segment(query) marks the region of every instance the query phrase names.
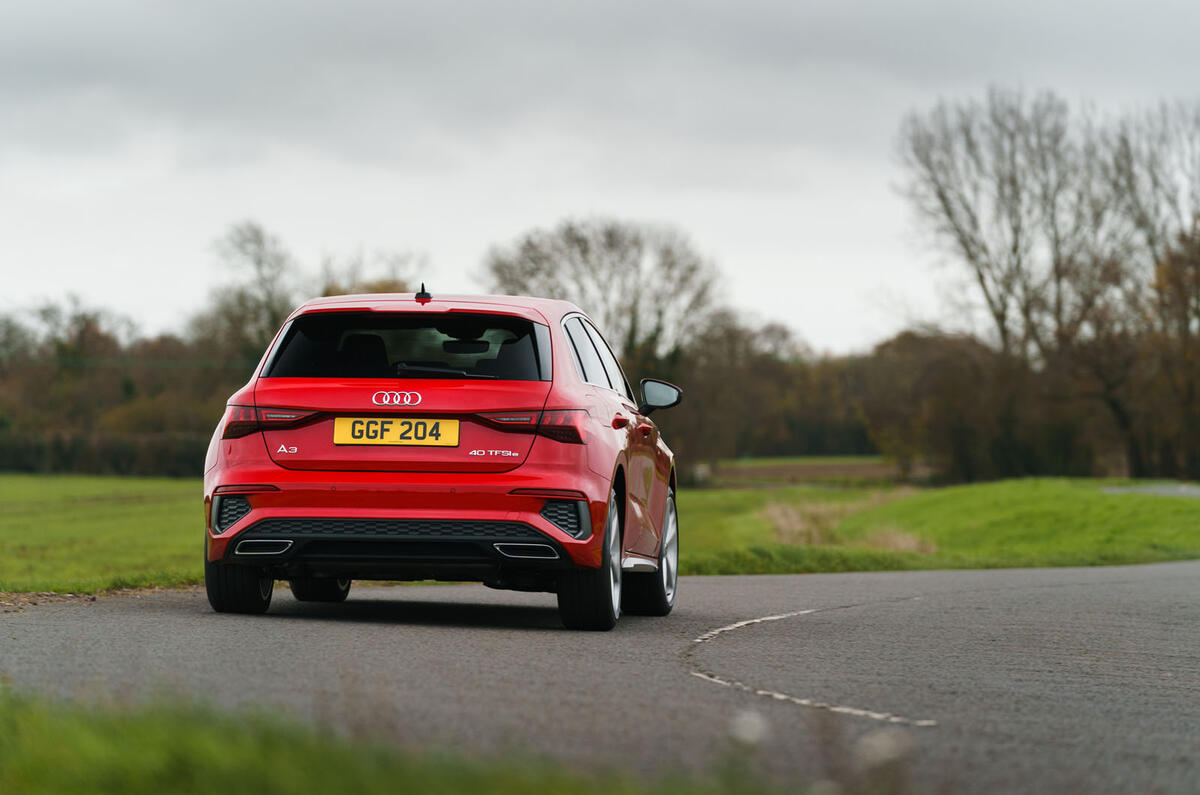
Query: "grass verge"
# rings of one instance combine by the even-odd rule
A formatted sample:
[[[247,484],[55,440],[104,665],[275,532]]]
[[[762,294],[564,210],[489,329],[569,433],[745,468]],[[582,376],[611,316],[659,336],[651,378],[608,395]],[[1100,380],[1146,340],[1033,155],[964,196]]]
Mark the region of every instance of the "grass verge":
[[[447,795],[484,792],[514,795],[539,792],[609,795],[765,793],[766,789],[743,777],[717,776],[711,781],[676,778],[648,781],[615,775],[590,775],[539,759],[484,758],[399,751],[375,741],[356,742],[259,714],[223,714],[201,707],[164,705],[120,710],[57,704],[0,692],[0,792],[30,795],[159,795],[163,793],[279,794],[374,793],[414,792]]]
[[[681,528],[680,571],[684,574],[758,574],[891,570],[921,567],[919,557],[902,552],[841,545],[833,542],[829,534],[840,520],[867,505],[897,493],[894,489],[852,488],[806,485],[766,489],[730,489],[682,490],[678,496]]]

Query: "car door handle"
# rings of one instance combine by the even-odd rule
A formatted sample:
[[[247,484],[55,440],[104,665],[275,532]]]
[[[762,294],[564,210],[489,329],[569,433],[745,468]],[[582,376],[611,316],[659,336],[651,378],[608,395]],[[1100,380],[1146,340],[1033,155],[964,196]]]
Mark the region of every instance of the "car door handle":
[[[655,426],[649,423],[641,423],[637,425],[637,430],[640,431],[643,436],[648,436],[655,430]]]
[[[621,414],[617,414],[612,421],[612,427],[615,429],[625,428],[629,423],[629,418]]]

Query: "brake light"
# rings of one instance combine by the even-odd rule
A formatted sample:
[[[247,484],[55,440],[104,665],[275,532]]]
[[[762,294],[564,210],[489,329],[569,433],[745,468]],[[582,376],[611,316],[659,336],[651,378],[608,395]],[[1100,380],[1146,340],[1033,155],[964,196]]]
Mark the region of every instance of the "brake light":
[[[586,410],[573,409],[569,410],[553,410],[543,412],[537,431],[538,434],[561,442],[583,444],[587,439],[587,428],[586,421],[589,414]]]
[[[301,410],[229,405],[227,410],[222,438],[229,439],[240,438],[259,431],[285,428],[294,426],[314,416],[318,412]]]
[[[477,416],[496,427],[511,432],[535,433],[562,442],[582,444],[586,442],[587,436],[586,420],[589,412],[582,409],[569,409],[540,412],[508,412],[484,413]]]

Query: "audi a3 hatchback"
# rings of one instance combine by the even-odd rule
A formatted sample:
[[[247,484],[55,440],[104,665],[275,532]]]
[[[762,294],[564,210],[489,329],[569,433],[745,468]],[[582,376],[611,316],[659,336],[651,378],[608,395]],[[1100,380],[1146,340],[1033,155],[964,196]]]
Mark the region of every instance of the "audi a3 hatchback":
[[[674,457],[649,415],[679,403],[681,390],[663,381],[644,379],[637,400],[609,347],[592,322],[569,302],[515,297],[433,297],[422,293],[340,296],[309,301],[291,315],[261,360],[251,380],[231,397],[210,444],[205,465],[205,574],[208,600],[218,612],[263,613],[270,606],[275,580],[286,580],[299,601],[339,602],[347,598],[352,580],[474,580],[495,588],[556,593],[562,621],[571,629],[612,629],[622,612],[665,616],[675,603],[679,544]]]

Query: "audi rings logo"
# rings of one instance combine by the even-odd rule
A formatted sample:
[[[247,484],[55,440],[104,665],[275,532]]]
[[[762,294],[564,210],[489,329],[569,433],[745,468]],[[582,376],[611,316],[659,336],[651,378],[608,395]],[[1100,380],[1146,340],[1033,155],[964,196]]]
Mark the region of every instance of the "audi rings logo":
[[[377,391],[372,397],[373,402],[377,405],[384,406],[415,406],[420,404],[422,400],[422,396],[417,392],[391,391]]]

